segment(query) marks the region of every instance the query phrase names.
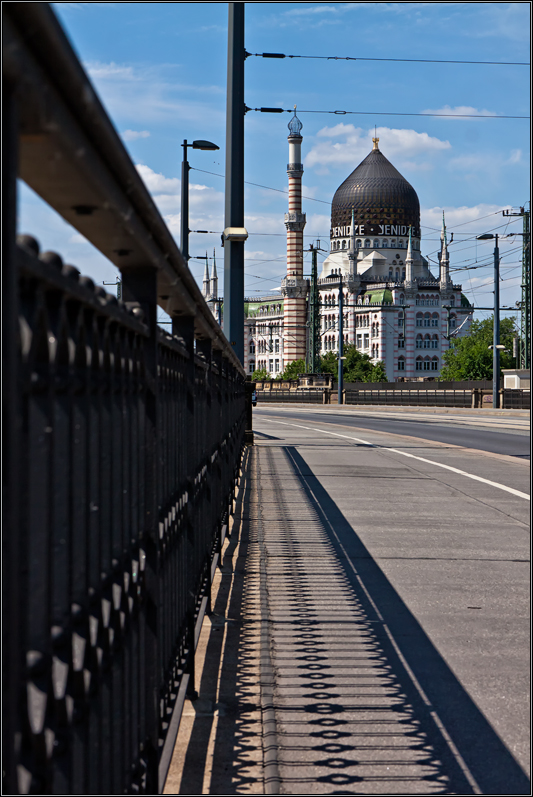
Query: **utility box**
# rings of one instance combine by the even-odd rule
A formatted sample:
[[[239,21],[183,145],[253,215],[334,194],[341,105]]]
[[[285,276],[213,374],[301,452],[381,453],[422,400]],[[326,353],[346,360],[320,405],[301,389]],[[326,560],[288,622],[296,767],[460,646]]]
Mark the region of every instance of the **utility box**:
[[[530,369],[504,369],[502,370],[504,381],[503,389],[515,389],[530,390]]]

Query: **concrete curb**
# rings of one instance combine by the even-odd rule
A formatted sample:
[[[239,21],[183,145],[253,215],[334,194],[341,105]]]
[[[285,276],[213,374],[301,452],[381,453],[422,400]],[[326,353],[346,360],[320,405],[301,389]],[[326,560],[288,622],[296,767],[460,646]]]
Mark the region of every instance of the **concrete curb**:
[[[264,775],[264,794],[280,794],[281,784],[278,762],[278,748],[277,724],[274,703],[274,686],[275,682],[271,654],[271,648],[268,593],[266,583],[266,547],[264,541],[263,521],[261,516],[258,525],[258,541],[260,553],[260,582],[259,586],[260,606],[260,680],[263,735]],[[260,479],[256,477],[256,482],[259,500],[259,506],[261,506],[261,496]],[[254,465],[257,469],[257,460]]]

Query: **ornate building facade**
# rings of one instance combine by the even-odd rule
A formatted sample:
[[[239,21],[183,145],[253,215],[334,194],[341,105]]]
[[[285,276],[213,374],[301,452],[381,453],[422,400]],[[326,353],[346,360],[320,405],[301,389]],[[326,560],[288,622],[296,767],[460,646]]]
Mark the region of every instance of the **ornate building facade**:
[[[330,247],[319,276],[321,354],[339,349],[339,291],[343,291],[343,332],[345,344],[353,344],[375,362],[383,361],[389,381],[435,378],[440,375],[444,354],[450,345],[450,337],[463,335],[468,331],[473,310],[458,284],[454,284],[450,274],[447,233],[443,214],[438,277],[432,273],[427,260],[421,254],[420,206],[416,191],[379,150],[379,138],[374,138],[372,150],[335,192],[331,208]],[[301,161],[302,125],[295,112],[289,126],[289,211],[284,215],[287,234],[287,274],[281,285],[281,294],[245,301],[245,368],[248,373],[264,368],[275,378],[290,362],[307,358],[309,341],[309,281],[303,277],[303,234],[306,218],[303,212],[301,187],[303,168]],[[207,271],[204,280],[204,293],[213,303],[213,279]]]

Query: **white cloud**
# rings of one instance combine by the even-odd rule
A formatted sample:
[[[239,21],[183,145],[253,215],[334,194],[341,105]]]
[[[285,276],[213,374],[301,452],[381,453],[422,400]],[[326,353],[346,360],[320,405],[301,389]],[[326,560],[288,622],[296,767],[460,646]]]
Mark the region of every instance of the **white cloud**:
[[[480,109],[470,106],[457,106],[453,108],[449,105],[445,105],[439,109],[425,109],[420,113],[429,114],[433,114],[446,116],[448,118],[455,118],[459,120],[468,121],[473,116],[497,116],[496,112],[490,111],[486,109]]]
[[[520,149],[515,149],[511,150],[510,156],[507,161],[508,164],[513,164],[518,163],[521,161],[522,153]]]
[[[134,123],[135,125],[160,122],[175,122],[177,118],[183,123],[205,122],[205,118],[210,118],[215,124],[225,124],[224,109],[224,101],[225,89],[223,85],[195,85],[183,82],[180,77],[184,74],[184,68],[177,64],[138,65],[96,62],[92,61],[84,64],[110,114],[121,126]]]
[[[326,127],[318,132],[317,137],[329,139],[312,147],[305,159],[305,167],[316,167],[318,172],[324,173],[328,166],[338,167],[351,166],[355,167],[372,149],[372,139],[375,134],[373,129],[366,131],[351,124],[340,123],[332,127]],[[452,148],[450,143],[414,130],[379,127],[376,132],[380,140],[379,147],[388,159],[394,159],[403,166],[408,158],[415,158],[416,169],[429,169],[432,165],[422,163],[421,156]]]
[[[136,168],[146,185],[149,191],[152,195],[159,194],[175,194],[179,196],[181,185],[181,181],[177,178],[166,178],[163,174],[154,172],[151,168],[143,164],[137,164]]]
[[[126,130],[122,134],[122,138],[126,141],[131,141],[136,140],[140,138],[146,138],[150,137],[150,132],[145,130],[142,131]]]

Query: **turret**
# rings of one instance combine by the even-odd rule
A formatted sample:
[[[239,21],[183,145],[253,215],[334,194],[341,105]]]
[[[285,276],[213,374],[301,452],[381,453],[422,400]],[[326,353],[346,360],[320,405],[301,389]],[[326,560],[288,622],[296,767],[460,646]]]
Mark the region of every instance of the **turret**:
[[[211,299],[215,300],[218,299],[218,280],[216,267],[216,263],[215,248],[213,251],[213,267],[211,275]]]
[[[440,268],[440,286],[441,290],[446,290],[450,284],[449,267],[449,262],[448,245],[444,212],[443,210],[443,222],[441,234],[441,250],[439,254]],[[453,232],[450,241],[450,244],[453,239]]]
[[[206,254],[206,260],[204,273],[202,294],[207,302],[210,297],[210,285],[209,270],[208,266],[207,251]]]

